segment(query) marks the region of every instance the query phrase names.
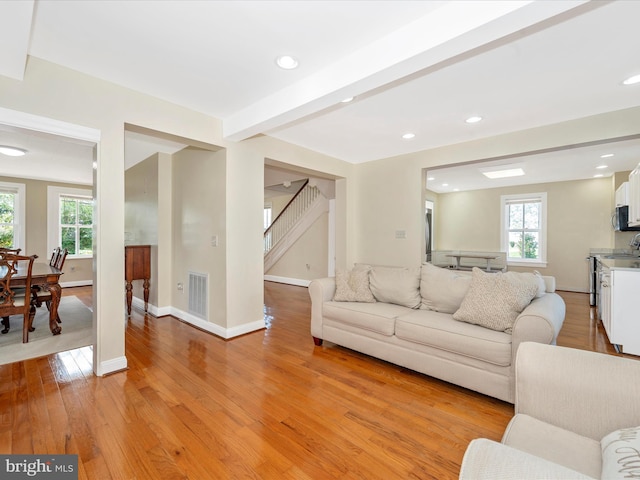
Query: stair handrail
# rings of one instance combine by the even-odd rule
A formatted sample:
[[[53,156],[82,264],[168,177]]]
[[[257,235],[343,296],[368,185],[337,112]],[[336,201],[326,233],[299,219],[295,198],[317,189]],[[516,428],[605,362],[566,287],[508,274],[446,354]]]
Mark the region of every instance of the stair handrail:
[[[285,206],[271,223],[267,229],[265,229],[264,234],[266,236],[273,226],[278,220],[284,214],[287,209],[296,199],[300,195],[302,191],[309,183],[309,179],[306,179],[303,184],[296,193]]]

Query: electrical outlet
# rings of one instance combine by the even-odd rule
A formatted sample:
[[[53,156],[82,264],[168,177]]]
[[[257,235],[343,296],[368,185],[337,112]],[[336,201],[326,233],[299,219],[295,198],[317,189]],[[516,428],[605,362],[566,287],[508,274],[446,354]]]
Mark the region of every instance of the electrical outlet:
[[[217,247],[218,245],[218,237],[217,235],[213,235],[212,237],[211,235],[211,246],[213,247]]]
[[[183,284],[182,282],[178,282],[177,285],[177,290],[183,292],[184,289]]]

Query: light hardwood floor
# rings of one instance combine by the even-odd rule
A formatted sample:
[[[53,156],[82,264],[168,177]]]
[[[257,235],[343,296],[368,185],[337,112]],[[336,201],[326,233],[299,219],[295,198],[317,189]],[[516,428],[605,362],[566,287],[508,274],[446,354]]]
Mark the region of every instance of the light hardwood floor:
[[[79,479],[298,479],[457,479],[461,459],[469,441],[480,436],[498,440],[514,411],[511,405],[325,342],[324,347],[314,347],[309,331],[310,303],[306,288],[266,282],[264,314],[269,328],[227,342],[170,317],[154,318],[134,311],[125,331],[129,370],[100,378],[92,376],[90,347],[0,367],[0,453],[74,453],[79,455]],[[567,316],[558,344],[615,354],[601,327],[595,323],[586,294],[562,293],[567,305]],[[74,294],[90,305],[91,288],[76,288],[64,293]]]

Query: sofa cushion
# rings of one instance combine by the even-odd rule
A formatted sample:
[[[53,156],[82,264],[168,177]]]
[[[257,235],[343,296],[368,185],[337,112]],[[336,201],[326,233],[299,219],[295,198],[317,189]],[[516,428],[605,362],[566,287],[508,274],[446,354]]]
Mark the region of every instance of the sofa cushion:
[[[472,271],[472,280],[468,291],[460,307],[453,315],[453,319],[483,326],[495,330],[511,333],[513,325],[517,317],[535,296],[538,291],[538,285],[518,275],[508,275],[500,272],[494,273],[487,273],[474,267]]]
[[[395,332],[395,325],[396,317],[411,311],[410,309],[398,305],[382,303],[330,302],[323,303],[323,316],[327,319],[375,332],[387,336],[393,336]]]
[[[404,306],[410,308],[419,308],[421,304],[420,289],[420,268],[393,267],[373,266],[371,269],[369,278],[371,291],[378,302],[389,303]]]
[[[467,272],[443,268],[427,263],[422,265],[421,271],[420,290],[422,301],[422,308],[447,313],[453,313],[458,310],[469,288],[471,281],[471,275]]]
[[[373,303],[376,301],[369,287],[369,270],[355,270],[349,271],[341,270],[337,270],[335,279],[336,283],[336,290],[332,301],[364,302]]]
[[[632,427],[617,430],[607,435],[601,440],[602,462],[602,466],[601,479],[607,479],[640,478],[640,427]]]
[[[511,335],[467,323],[453,321],[451,315],[427,310],[418,310],[399,316],[396,321],[396,338],[433,347],[483,361],[500,366],[510,366],[512,359]]]

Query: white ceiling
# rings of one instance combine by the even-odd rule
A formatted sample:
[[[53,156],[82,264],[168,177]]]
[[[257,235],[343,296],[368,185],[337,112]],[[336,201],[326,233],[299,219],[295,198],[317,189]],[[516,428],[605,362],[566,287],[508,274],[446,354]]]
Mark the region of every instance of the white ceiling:
[[[638,1],[393,1],[74,1],[0,1],[0,74],[22,81],[28,56],[38,57],[221,118],[226,139],[241,140],[261,132],[355,164],[640,105],[640,85],[622,87],[621,80],[640,72],[640,43],[637,39]],[[292,54],[300,60],[300,67],[292,71],[279,70],[274,63],[278,54]],[[136,162],[132,152],[150,138],[127,135],[127,165]],[[481,123],[470,125],[463,120],[474,113],[485,117]],[[178,149],[179,145],[152,145],[147,149]],[[586,162],[582,160],[568,169],[578,174]],[[400,136],[409,130],[417,136],[408,142]],[[346,96],[356,96],[352,103],[339,103]]]

